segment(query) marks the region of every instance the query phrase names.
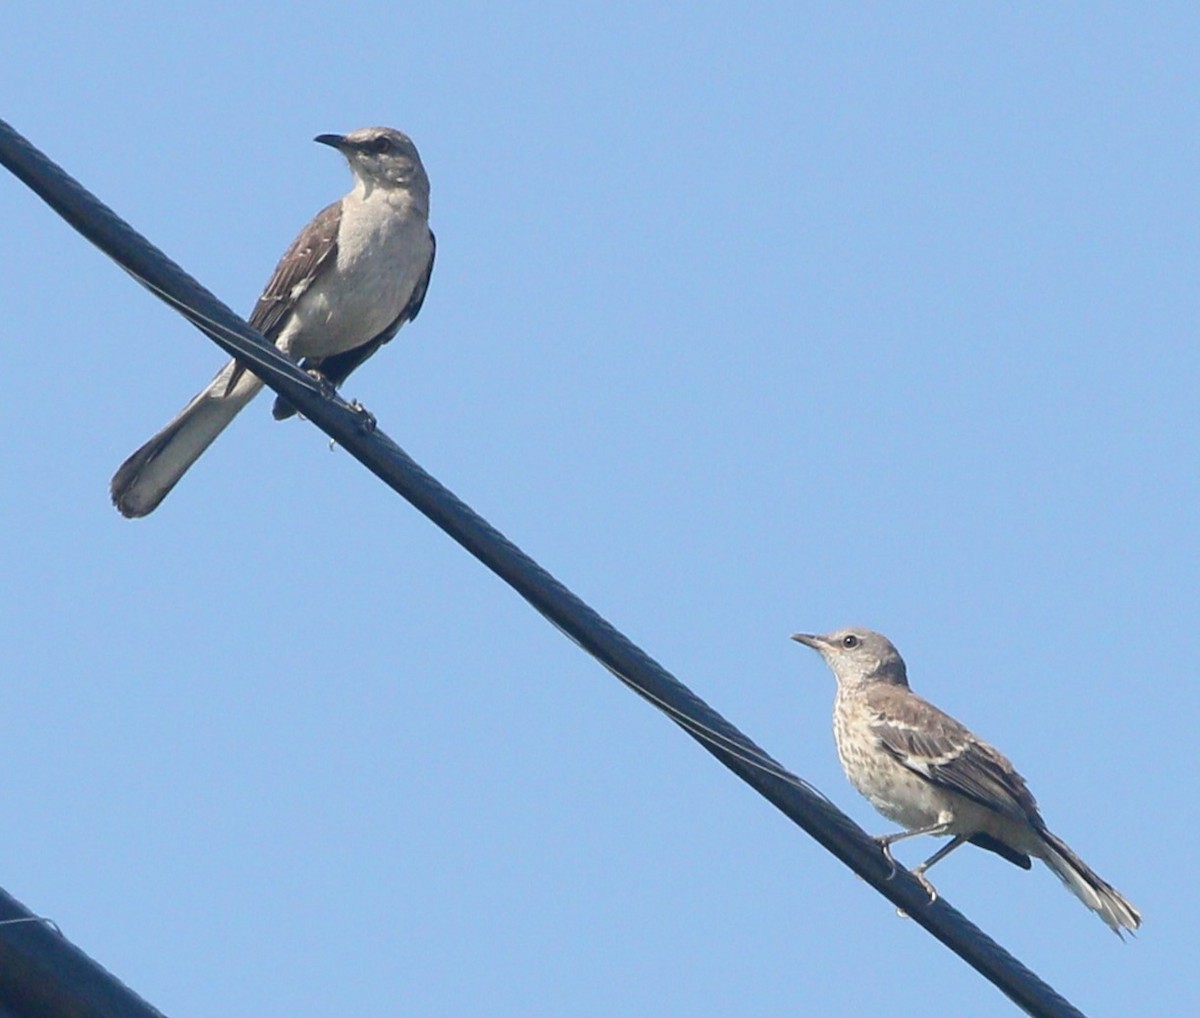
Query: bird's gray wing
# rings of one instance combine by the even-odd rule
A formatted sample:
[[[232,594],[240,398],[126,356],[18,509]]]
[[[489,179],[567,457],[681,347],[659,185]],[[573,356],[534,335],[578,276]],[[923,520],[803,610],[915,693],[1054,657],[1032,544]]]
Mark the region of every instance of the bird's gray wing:
[[[1021,777],[1002,754],[975,736],[964,726],[906,689],[880,686],[867,695],[876,717],[870,727],[883,748],[904,766],[937,785],[957,792],[992,810],[1041,827],[1042,823],[1035,800]]]
[[[436,251],[435,235],[430,231],[431,252],[424,274],[415,287],[407,304],[397,317],[379,334],[360,346],[328,357],[307,357],[301,363],[302,369],[319,371],[334,387],[339,387],[352,372],[392,338],[405,323],[415,319],[422,307],[431,277]],[[272,412],[275,418],[281,420],[296,414],[295,408],[281,397],[276,397]]]

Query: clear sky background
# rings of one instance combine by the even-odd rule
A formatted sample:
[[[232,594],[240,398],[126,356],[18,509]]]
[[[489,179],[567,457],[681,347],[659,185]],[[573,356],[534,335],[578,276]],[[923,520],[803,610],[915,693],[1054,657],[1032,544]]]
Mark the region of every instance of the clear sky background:
[[[963,850],[933,872],[942,894],[1089,1015],[1196,1014],[1197,935],[1198,510],[1200,9],[1193,5],[560,5],[350,3],[318,8],[250,3],[5,6],[0,16],[0,114],[243,314],[307,218],[348,188],[348,170],[312,135],[388,123],[414,136],[432,179],[438,262],[422,316],[345,386],[417,460],[746,732],[876,833],[891,829],[844,781],[829,733],[833,678],[789,633],[868,624],[896,640],[916,689],[996,743],[1026,775],[1052,828],[1145,912],[1144,933],[1124,946],[1041,866],[1026,874],[987,853]],[[500,582],[305,422],[273,423],[265,397],[250,407],[150,519],[124,521],[107,501],[111,471],[209,379],[224,358],[210,343],[88,246],[13,178],[0,174],[0,328],[8,375],[0,411],[3,710],[0,883],[169,1015],[1012,1014],[1011,1004],[536,615]],[[914,865],[937,845],[927,841],[899,851]]]

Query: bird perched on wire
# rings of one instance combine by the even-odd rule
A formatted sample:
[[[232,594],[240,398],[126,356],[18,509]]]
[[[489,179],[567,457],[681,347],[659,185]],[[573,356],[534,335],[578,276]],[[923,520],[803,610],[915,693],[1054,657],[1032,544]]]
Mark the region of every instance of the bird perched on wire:
[[[825,635],[796,634],[791,638],[818,651],[834,673],[838,684],[834,712],[834,731],[838,754],[847,777],[878,811],[907,830],[876,839],[892,866],[891,844],[916,835],[951,836],[951,840],[912,872],[935,900],[937,892],[924,874],[929,868],[967,841],[996,853],[1026,870],[1031,867],[1030,857],[1041,859],[1061,881],[1115,932],[1136,930],[1142,924],[1139,910],[1084,863],[1062,840],[1049,831],[1025,782],[1006,757],[954,719],[910,691],[903,658],[887,638],[870,630],[847,628]]]
[[[314,139],[341,151],[354,175],[354,187],[344,198],[324,209],[307,225],[284,254],[250,316],[249,323],[286,354],[303,360],[301,366],[336,386],[420,311],[429,283],[435,255],[435,238],[428,225],[430,184],[415,145],[407,135],[391,128],[371,127],[344,135],[322,134]],[[118,510],[127,517],[142,517],[155,509],[195,461],[264,385],[235,361],[230,361],[207,387],[186,405],[173,421],[128,458],[111,481],[111,496]],[[296,412],[279,398],[272,411],[278,420]]]

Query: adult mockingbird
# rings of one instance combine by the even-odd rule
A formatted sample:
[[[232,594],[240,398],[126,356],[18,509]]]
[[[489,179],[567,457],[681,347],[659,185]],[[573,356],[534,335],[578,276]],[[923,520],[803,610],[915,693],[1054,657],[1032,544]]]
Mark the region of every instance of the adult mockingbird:
[[[319,213],[301,232],[282,257],[249,319],[249,323],[289,356],[303,359],[301,366],[338,385],[420,311],[434,263],[435,239],[428,225],[430,185],[415,145],[404,133],[375,126],[344,135],[322,134],[314,140],[336,148],[345,156],[355,179],[351,192]],[[114,505],[125,517],[143,517],[155,509],[194,462],[263,386],[261,380],[231,360],[207,387],[185,406],[176,418],[125,461],[113,477],[110,488]],[[284,400],[276,399],[273,412],[278,420],[296,413]]]
[[[1065,843],[1048,830],[1025,783],[1007,758],[952,718],[910,691],[904,662],[889,639],[872,631],[850,628],[823,635],[796,634],[791,638],[819,651],[835,675],[838,686],[834,711],[834,732],[839,757],[848,779],[882,814],[908,830],[876,839],[892,866],[891,844],[918,835],[952,836],[952,840],[912,872],[935,900],[937,894],[924,872],[963,843],[972,842],[1027,870],[1031,867],[1030,856],[1041,859],[1077,897],[1121,936],[1121,929],[1134,930],[1142,923],[1138,909],[1090,869]]]

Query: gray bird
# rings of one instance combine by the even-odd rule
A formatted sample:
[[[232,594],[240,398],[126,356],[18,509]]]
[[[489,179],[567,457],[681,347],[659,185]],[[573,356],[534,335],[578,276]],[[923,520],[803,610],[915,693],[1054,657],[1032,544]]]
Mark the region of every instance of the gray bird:
[[[1063,841],[1049,831],[1027,786],[1009,760],[954,719],[910,691],[902,658],[888,638],[870,630],[850,628],[823,635],[796,634],[791,638],[818,651],[834,673],[838,685],[834,710],[834,731],[839,759],[850,782],[878,811],[907,830],[877,839],[888,861],[895,866],[889,846],[900,840],[918,835],[951,836],[951,840],[912,872],[935,900],[937,893],[924,874],[930,867],[967,841],[984,848],[1027,870],[1031,867],[1030,857],[1041,859],[1072,892],[1116,933],[1136,930],[1142,924],[1139,910],[1085,864]]]
[[[371,127],[344,135],[320,134],[314,141],[337,148],[345,156],[355,180],[350,193],[318,214],[285,252],[249,318],[249,323],[286,354],[302,359],[301,366],[337,386],[419,312],[429,283],[435,255],[435,238],[428,225],[430,184],[414,143],[408,136],[391,128]],[[263,382],[231,360],[205,389],[192,399],[172,422],[128,458],[112,477],[111,495],[116,508],[127,517],[142,517],[155,509],[195,461],[263,386]],[[287,402],[277,399],[272,413],[279,420],[296,412]]]

